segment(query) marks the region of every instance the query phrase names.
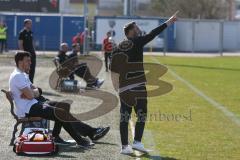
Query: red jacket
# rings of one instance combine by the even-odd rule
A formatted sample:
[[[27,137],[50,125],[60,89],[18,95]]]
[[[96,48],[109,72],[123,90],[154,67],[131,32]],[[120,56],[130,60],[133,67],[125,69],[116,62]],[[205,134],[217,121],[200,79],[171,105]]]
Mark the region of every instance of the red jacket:
[[[113,48],[112,49],[112,44],[113,43],[109,42],[109,38],[107,36],[103,41],[104,51],[107,52],[111,52]]]
[[[72,39],[72,43],[75,44],[76,43],[80,44],[81,43],[81,39],[80,36],[74,36]]]

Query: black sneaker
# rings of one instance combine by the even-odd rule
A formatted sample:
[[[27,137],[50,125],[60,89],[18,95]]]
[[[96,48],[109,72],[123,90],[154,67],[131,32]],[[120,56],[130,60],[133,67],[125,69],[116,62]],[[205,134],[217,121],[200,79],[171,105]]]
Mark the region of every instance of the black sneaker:
[[[89,90],[94,89],[92,90],[97,89],[96,85],[92,84],[87,84],[86,89],[91,89]]]
[[[54,139],[54,143],[57,145],[71,145],[72,143],[64,141],[61,137],[55,137]]]
[[[90,136],[91,140],[96,141],[102,138],[109,132],[110,128],[111,127],[106,127],[102,128],[97,128],[95,132],[91,138]]]
[[[88,83],[86,88],[91,89],[96,89],[101,87],[104,82],[104,79],[95,79],[97,80],[93,83]]]
[[[76,146],[79,148],[88,149],[94,146],[95,144],[86,138],[81,138],[81,139],[79,142],[78,141]]]

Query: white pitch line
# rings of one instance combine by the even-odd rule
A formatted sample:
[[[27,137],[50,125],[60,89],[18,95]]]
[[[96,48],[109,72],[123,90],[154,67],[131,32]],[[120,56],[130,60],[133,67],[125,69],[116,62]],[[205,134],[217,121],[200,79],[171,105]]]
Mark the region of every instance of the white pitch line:
[[[153,147],[153,151],[157,152],[156,151],[156,147],[154,146],[156,146],[154,141],[153,138],[151,131],[149,131],[145,130],[144,133],[147,138],[149,143],[151,143],[152,147]],[[132,136],[134,141],[135,132],[135,129],[134,124],[131,118],[130,121],[129,120]],[[135,159],[137,160],[141,160],[140,156],[142,155],[141,152],[137,151],[134,151],[134,153],[139,157]],[[157,158],[153,158],[156,159],[161,160],[161,159],[160,155],[155,153],[154,156],[158,157]],[[151,158],[151,155],[150,156]]]
[[[132,120],[130,118],[129,124],[130,122],[130,127],[133,139],[134,141],[135,132],[135,128]],[[141,155],[139,151],[135,151],[133,152],[137,155],[135,156],[141,156]],[[137,160],[141,160],[141,158],[139,157],[137,158],[135,159]]]
[[[229,118],[229,119],[240,127],[240,120],[235,114],[230,111],[224,106],[213,99],[204,94],[203,92],[198,89],[189,82],[181,77],[176,73],[172,70],[168,68],[169,72],[177,79],[183,83],[191,89],[191,90],[204,99],[217,109],[221,111],[225,116]],[[151,58],[157,63],[160,64],[158,60],[154,57]]]
[[[153,137],[152,131],[148,130],[145,129],[144,132],[145,137],[147,137],[147,141],[145,141],[145,144],[149,147],[151,147],[151,151],[149,152],[151,152],[150,159],[157,160],[162,160],[162,159],[159,153],[157,152],[159,152],[156,147],[156,144]]]

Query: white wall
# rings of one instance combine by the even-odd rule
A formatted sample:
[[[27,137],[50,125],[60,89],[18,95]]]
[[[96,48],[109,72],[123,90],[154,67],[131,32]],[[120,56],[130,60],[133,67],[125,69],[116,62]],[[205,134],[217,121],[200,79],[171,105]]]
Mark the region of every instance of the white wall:
[[[134,21],[138,24],[142,31],[144,30],[147,33],[151,31],[151,30],[155,28],[159,25],[159,21],[157,20],[152,20],[134,19],[128,19],[104,18],[98,18],[96,21],[96,43],[98,44],[102,44],[103,39],[108,31],[114,30],[116,34],[114,38],[114,39],[116,42],[117,43],[121,42],[125,38],[123,30],[124,25],[132,21]],[[152,43],[148,44],[149,45],[153,46],[153,47],[158,45],[159,42],[158,42],[156,38]],[[115,22],[115,26],[112,29],[109,24],[111,21],[114,22]]]
[[[220,23],[216,22],[196,22],[195,25],[195,37],[194,50],[198,52],[212,52],[217,51],[219,50],[220,38]]]
[[[219,21],[205,21],[183,20],[179,20],[176,24],[176,51],[189,52],[195,51],[196,52],[217,52],[222,49],[221,48],[221,44],[222,45],[223,51],[239,51],[240,49],[240,22],[238,21],[230,22],[232,21],[227,21],[223,22]],[[223,30],[220,28],[223,27]]]
[[[224,46],[223,44],[224,50],[229,51],[233,51],[240,50],[240,23],[238,22],[224,22],[224,39],[223,37]]]
[[[223,22],[221,21],[201,20],[203,21],[189,20],[179,20],[176,24],[176,51],[185,52],[219,52],[223,47],[223,51],[240,51],[240,21],[236,21],[232,22],[228,21]],[[151,20],[133,19],[124,19],[98,18],[96,22],[97,27],[96,30],[96,36],[97,44],[102,44],[102,41],[105,36],[105,33],[113,29],[109,26],[109,21],[115,21],[115,26],[112,28],[116,31],[116,35],[114,38],[117,43],[118,43],[124,39],[123,26],[127,23],[132,21],[136,21],[138,23],[142,30],[148,32],[159,25],[158,20],[150,19]],[[158,40],[156,39],[147,46],[158,47],[158,49],[160,45]]]
[[[176,49],[179,51],[184,51],[191,52],[193,48],[193,43],[192,39],[193,33],[192,26],[194,24],[190,21],[191,22],[185,21],[178,21],[176,24]]]

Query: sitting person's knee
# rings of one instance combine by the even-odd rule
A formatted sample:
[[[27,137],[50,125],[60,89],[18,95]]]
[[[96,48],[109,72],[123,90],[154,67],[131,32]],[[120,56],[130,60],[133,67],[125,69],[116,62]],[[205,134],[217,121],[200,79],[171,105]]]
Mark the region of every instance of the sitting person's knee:
[[[62,109],[69,112],[70,110],[70,104],[65,102],[58,102],[55,107]]]

